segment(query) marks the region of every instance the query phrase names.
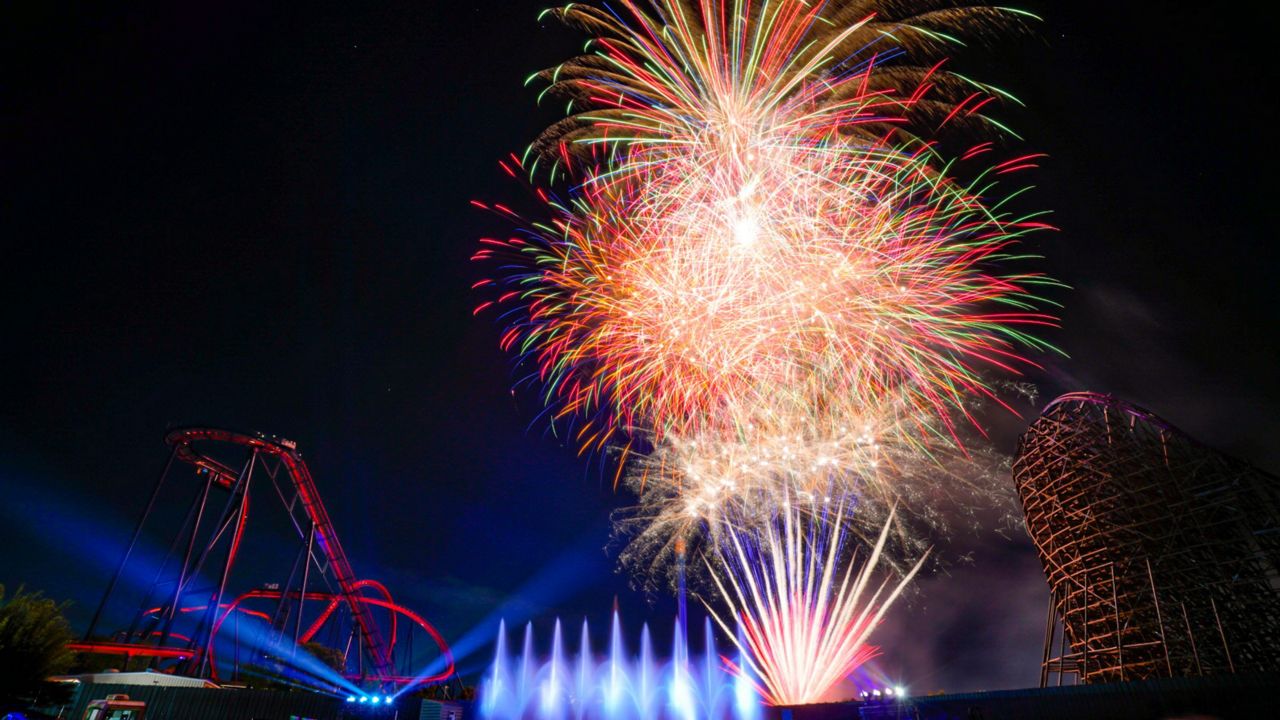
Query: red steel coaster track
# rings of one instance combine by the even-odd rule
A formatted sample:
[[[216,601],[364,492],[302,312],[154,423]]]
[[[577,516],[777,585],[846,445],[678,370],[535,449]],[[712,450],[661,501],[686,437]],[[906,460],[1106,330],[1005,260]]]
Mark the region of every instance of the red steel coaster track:
[[[293,643],[308,643],[342,606],[348,611],[359,640],[360,672],[349,677],[384,684],[422,684],[446,680],[454,674],[454,662],[449,646],[430,623],[393,600],[388,590],[377,581],[357,579],[307,466],[293,442],[284,439],[195,426],[172,431],[164,439],[173,452],[83,640],[70,646],[78,651],[151,658],[152,665],[163,660],[184,660],[186,674],[218,678],[213,646],[225,621],[236,613],[271,619],[280,618],[282,609],[295,612]],[[91,639],[104,609],[135,546],[175,459],[194,467],[206,484],[173,546],[177,549],[186,534],[186,551],[167,603],[139,613],[151,622],[151,627],[137,629],[138,621],[126,632],[108,642]],[[301,583],[294,590],[292,574],[286,589],[254,589],[241,594],[231,603],[224,602],[229,576],[239,553],[249,513],[250,486],[256,471],[267,474],[303,544]],[[397,674],[393,660],[398,614],[405,616],[429,635],[438,647],[446,666],[440,673],[416,676]],[[192,585],[224,537],[226,549],[218,581],[203,605],[183,606],[183,595],[198,594]],[[229,497],[221,518],[213,526],[202,552],[194,552],[212,486],[228,491]],[[209,451],[230,446],[248,450],[248,459],[237,469]],[[171,630],[175,620],[183,615],[203,615],[194,634],[185,637]],[[240,607],[246,600],[277,600],[276,616]],[[325,608],[303,629],[303,602],[321,601]],[[389,640],[374,618],[373,607],[390,611]],[[313,566],[332,592],[307,588]],[[171,646],[174,640],[186,640],[186,647]],[[382,597],[369,597],[362,592],[368,588]],[[372,667],[366,671],[362,660],[367,656]],[[287,498],[282,486],[292,489],[292,498]],[[157,590],[154,585],[145,602],[149,602]],[[285,605],[296,601],[296,611]]]

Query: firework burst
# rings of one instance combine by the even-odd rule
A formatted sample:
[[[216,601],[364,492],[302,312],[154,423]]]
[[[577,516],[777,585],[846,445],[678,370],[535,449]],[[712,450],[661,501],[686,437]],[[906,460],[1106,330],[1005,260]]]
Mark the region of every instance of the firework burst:
[[[950,107],[942,122],[979,116],[986,88],[969,84],[970,95],[955,99],[957,76],[893,61],[885,37],[926,56],[941,40],[927,25],[989,20],[990,8],[969,8],[919,15],[919,23],[875,20],[866,3],[837,4],[829,21],[820,14],[825,4],[661,1],[644,7],[624,1],[633,22],[589,5],[572,5],[557,14],[597,34],[598,51],[546,73],[552,90],[590,108],[547,131],[541,145],[556,139],[561,170],[583,155],[573,200],[558,203],[540,190],[552,213],[551,221],[479,252],[479,259],[500,258],[503,275],[485,282],[505,289],[498,299],[516,306],[503,344],[534,364],[556,416],[586,419],[578,435],[584,446],[601,447],[634,427],[660,442],[667,433],[728,435],[758,419],[738,410],[788,402],[787,414],[817,410],[840,419],[900,398],[938,418],[952,437],[951,416],[970,395],[992,395],[979,372],[986,367],[1020,368],[1019,347],[1044,348],[1026,329],[1054,322],[1036,309],[1041,275],[998,270],[1018,255],[1019,237],[1045,224],[1004,211],[995,189],[998,177],[1034,164],[1034,157],[1017,157],[959,183],[930,144],[903,140],[900,130],[916,125],[917,108]],[[969,161],[986,155],[989,143],[967,152]]]
[[[893,410],[883,409],[857,418],[848,416],[844,425],[817,425],[812,418],[774,416],[774,421],[745,430],[736,438],[669,436],[648,453],[634,455],[628,463],[623,484],[638,498],[636,503],[615,513],[615,538],[621,562],[640,586],[657,593],[680,587],[680,551],[695,555],[708,551],[725,536],[707,530],[729,520],[738,525],[765,521],[785,503],[818,507],[837,498],[856,498],[857,511],[845,515],[848,536],[871,544],[895,507],[897,516],[885,558],[896,570],[905,571],[906,559],[919,556],[930,543],[959,529],[979,531],[1007,520],[1012,498],[1007,482],[1007,457],[967,437],[964,449],[938,442],[926,457],[915,440],[916,424],[927,419],[897,416]],[[706,586],[709,581],[694,564],[693,586]]]
[[[860,564],[846,546],[845,508],[843,499],[825,502],[784,504],[767,523],[750,522],[740,529],[727,522],[717,530],[728,537],[718,545],[718,567],[711,570],[720,594],[732,612],[729,618],[718,613],[714,601],[705,605],[721,628],[736,639],[730,620],[736,621],[744,632],[738,642],[747,668],[733,668],[757,680],[759,693],[772,705],[792,705],[819,702],[842,679],[879,652],[867,642],[871,633],[925,560],[924,555],[894,584],[889,576],[876,581],[876,568],[893,523],[892,512],[868,556]]]
[[[654,0],[647,2],[620,0],[621,11],[579,2],[545,12],[593,36],[592,52],[535,75],[549,84],[544,93],[567,100],[570,116],[546,129],[532,148],[555,163],[587,154],[598,144],[628,146],[638,140],[650,146],[679,146],[708,129],[753,119],[778,118],[777,126],[792,134],[823,137],[833,128],[850,140],[877,141],[887,128],[897,137],[938,136],[940,128],[1009,132],[981,112],[994,97],[1014,99],[1003,91],[943,70],[947,52],[957,44],[956,35],[983,40],[1022,29],[1029,15],[1013,9],[948,2],[888,2],[884,0],[852,0],[829,2],[738,0]]]
[[[500,299],[517,307],[502,343],[533,362],[557,415],[589,419],[581,438],[601,443],[613,438],[613,431],[641,428],[659,442],[668,434],[732,436],[754,424],[768,423],[760,407],[787,416],[818,414],[820,423],[842,423],[892,403],[906,403],[914,416],[941,419],[918,424],[918,432],[953,435],[952,416],[973,394],[993,396],[981,374],[983,367],[1020,368],[1019,347],[1043,347],[1025,328],[1054,322],[1036,310],[1035,287],[1047,281],[1035,273],[1000,273],[999,264],[1017,259],[1016,242],[1025,233],[1045,226],[1037,220],[991,210],[973,191],[932,168],[927,152],[908,153],[885,144],[854,148],[829,142],[812,143],[783,133],[754,137],[731,149],[712,141],[687,147],[678,155],[639,150],[623,172],[591,176],[574,202],[554,206],[554,221],[478,254],[481,259],[499,258],[506,275],[493,283],[509,289]]]

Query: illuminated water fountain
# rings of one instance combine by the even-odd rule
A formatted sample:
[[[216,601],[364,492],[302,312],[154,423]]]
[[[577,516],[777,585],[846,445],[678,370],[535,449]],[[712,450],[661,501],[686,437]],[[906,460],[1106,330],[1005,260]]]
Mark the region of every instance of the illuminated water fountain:
[[[482,683],[479,703],[481,716],[492,720],[705,720],[754,720],[760,717],[760,699],[750,680],[730,673],[717,653],[709,618],[704,625],[704,655],[692,658],[680,622],[675,624],[672,657],[668,662],[655,659],[648,625],[642,629],[638,655],[629,655],[624,646],[619,618],[614,614],[607,654],[599,657],[591,651],[587,622],[583,622],[576,656],[567,656],[560,620],[555,621],[550,658],[535,657],[532,623],[526,626],[519,655],[510,654],[505,625],[500,626],[493,663]]]

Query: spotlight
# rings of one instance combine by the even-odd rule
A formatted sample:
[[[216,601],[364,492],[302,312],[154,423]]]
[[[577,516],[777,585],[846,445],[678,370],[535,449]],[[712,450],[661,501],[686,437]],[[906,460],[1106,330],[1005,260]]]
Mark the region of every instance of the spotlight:
[[[878,689],[873,689],[872,693],[873,697],[879,698],[882,694],[880,690]]]
[[[900,697],[907,695],[905,689],[901,686],[894,686],[894,694]]]
[[[382,699],[380,696],[376,695],[372,696],[372,702],[373,704],[377,704],[381,703]]]
[[[346,702],[351,703],[355,702],[356,700],[355,696],[349,696],[346,698]]]
[[[361,696],[359,699],[359,703],[365,703],[369,700],[367,696]]]
[[[892,697],[896,694],[893,688],[888,688],[888,687],[884,689],[884,695],[887,697]]]

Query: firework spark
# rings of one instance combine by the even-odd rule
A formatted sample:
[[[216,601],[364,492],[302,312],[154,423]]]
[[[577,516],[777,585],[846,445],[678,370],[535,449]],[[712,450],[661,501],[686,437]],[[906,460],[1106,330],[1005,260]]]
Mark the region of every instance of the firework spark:
[[[517,306],[502,345],[517,350],[534,363],[556,414],[592,419],[581,438],[603,443],[617,430],[642,428],[660,442],[666,434],[734,436],[742,428],[769,422],[759,407],[789,416],[816,413],[840,424],[891,402],[907,402],[915,415],[942,419],[920,424],[918,431],[953,435],[952,415],[973,394],[993,396],[979,371],[991,365],[1015,370],[1024,363],[1016,346],[1046,347],[1024,329],[1054,323],[1051,317],[1035,311],[1033,288],[1048,281],[1035,273],[999,273],[997,265],[1016,258],[1014,248],[1020,235],[1045,226],[1037,220],[990,210],[972,191],[932,169],[925,152],[910,153],[885,145],[857,148],[769,133],[730,147],[709,141],[669,156],[637,153],[651,161],[610,177],[593,176],[574,203],[555,206],[555,221],[478,254],[481,259],[499,258],[505,272],[503,301]]]
[[[887,128],[900,137],[914,137],[913,128],[936,138],[940,127],[1008,132],[981,112],[994,97],[1011,98],[1008,93],[941,69],[958,35],[984,39],[1022,29],[1029,14],[1012,9],[941,1],[923,3],[852,0],[827,2],[728,0],[653,0],[649,3],[621,0],[622,12],[579,2],[546,12],[594,36],[591,52],[536,75],[548,83],[545,93],[568,100],[571,115],[544,131],[533,148],[553,160],[588,153],[596,143],[627,145],[638,139],[648,144],[676,146],[725,120],[759,118],[773,113],[789,133],[822,137],[836,127],[844,138],[875,142]],[[869,96],[897,106],[885,117],[877,117]]]
[[[817,508],[802,509],[802,504],[784,504],[769,523],[751,523],[740,529],[725,524],[726,541],[718,544],[720,569],[711,569],[720,593],[733,615],[723,618],[712,601],[704,603],[715,620],[730,637],[738,638],[729,621],[736,620],[744,632],[739,642],[746,668],[735,669],[759,681],[758,692],[773,705],[791,705],[818,702],[842,679],[879,652],[866,642],[888,609],[924,563],[925,555],[894,585],[888,576],[876,583],[876,568],[893,522],[892,512],[869,555],[859,565],[846,546],[845,507],[842,500],[817,503]]]

